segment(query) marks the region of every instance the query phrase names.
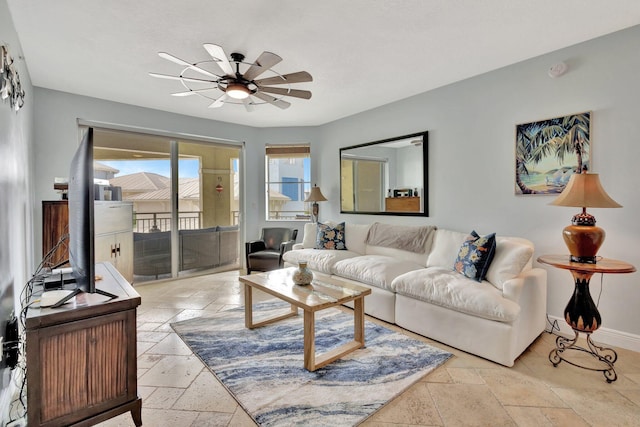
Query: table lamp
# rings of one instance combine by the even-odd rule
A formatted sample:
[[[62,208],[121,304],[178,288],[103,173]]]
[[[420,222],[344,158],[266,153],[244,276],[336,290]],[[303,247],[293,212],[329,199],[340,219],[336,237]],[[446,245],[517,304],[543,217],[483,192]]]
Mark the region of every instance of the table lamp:
[[[328,201],[325,197],[321,192],[320,188],[315,185],[311,190],[310,195],[303,201],[308,202],[313,202],[312,209],[312,222],[318,222],[319,207],[317,202],[322,201]]]
[[[586,212],[586,207],[603,208],[618,208],[622,206],[613,200],[606,192],[601,185],[598,174],[588,173],[585,168],[582,173],[573,174],[564,190],[551,204],[557,206],[582,207],[582,212],[573,216],[571,225],[564,228],[563,237],[571,255],[569,259],[573,262],[595,264],[597,252],[605,238],[605,231],[601,228],[596,226],[596,221],[594,216]]]

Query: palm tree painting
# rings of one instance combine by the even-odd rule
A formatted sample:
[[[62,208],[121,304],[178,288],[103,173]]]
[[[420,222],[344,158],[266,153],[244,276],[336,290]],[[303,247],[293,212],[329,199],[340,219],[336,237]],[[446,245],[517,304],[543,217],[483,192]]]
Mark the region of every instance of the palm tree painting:
[[[516,125],[515,176],[515,194],[557,194],[562,192],[572,174],[580,171],[584,168],[589,169],[590,160],[590,121],[591,111],[534,122]]]

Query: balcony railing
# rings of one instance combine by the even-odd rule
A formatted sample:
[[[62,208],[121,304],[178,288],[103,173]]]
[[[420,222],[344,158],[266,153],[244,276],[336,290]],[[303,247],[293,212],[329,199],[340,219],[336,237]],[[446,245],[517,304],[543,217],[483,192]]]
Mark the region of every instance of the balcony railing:
[[[143,233],[159,231],[171,231],[171,212],[165,212],[141,213],[134,212],[134,224],[133,231]],[[178,228],[181,230],[187,230],[200,229],[202,222],[202,211],[186,211],[178,213]],[[233,211],[233,225],[238,225],[238,211]]]
[[[143,233],[159,231],[171,231],[171,212],[138,213],[134,211],[134,222],[133,231]],[[178,229],[184,230],[201,229],[203,211],[186,211],[178,213]],[[300,211],[269,211],[269,220],[293,221],[297,220],[310,221],[310,215]],[[232,211],[233,221],[233,225],[237,225],[239,220],[239,215],[238,211]]]
[[[144,233],[156,231],[171,231],[171,212],[140,213],[134,212],[134,231]],[[198,211],[192,211],[190,212],[179,212],[178,217],[178,229],[199,229],[202,222],[202,212]]]
[[[292,221],[297,220],[303,220],[310,221],[311,215],[302,211],[298,210],[296,211],[269,211],[269,220],[288,220]]]

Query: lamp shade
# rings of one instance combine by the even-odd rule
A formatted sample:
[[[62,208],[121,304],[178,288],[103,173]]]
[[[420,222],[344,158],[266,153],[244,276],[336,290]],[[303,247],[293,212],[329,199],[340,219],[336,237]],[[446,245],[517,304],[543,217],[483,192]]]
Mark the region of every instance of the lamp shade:
[[[605,191],[600,182],[598,174],[590,173],[582,173],[578,174],[573,174],[564,190],[556,199],[551,202],[552,205],[574,207],[618,208],[622,206],[613,200]]]
[[[325,197],[321,192],[320,188],[315,185],[311,189],[309,196],[303,201],[307,202],[311,202],[326,201],[328,200]]]

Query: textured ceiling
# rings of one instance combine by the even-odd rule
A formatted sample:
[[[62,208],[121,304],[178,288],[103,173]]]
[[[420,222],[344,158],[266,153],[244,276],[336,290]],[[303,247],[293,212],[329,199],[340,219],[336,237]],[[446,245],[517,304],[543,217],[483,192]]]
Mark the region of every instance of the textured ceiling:
[[[42,87],[187,115],[259,127],[319,125],[628,27],[640,24],[640,0],[585,1],[581,0],[296,0],[192,0],[170,1],[144,0],[7,0],[33,84]],[[192,63],[209,59],[202,43],[216,43],[229,52],[241,52],[251,61],[264,51],[274,52],[284,59],[273,68],[280,74],[306,70],[314,77],[313,82],[294,84],[295,88],[310,90],[314,94],[310,100],[285,98],[293,104],[287,111],[268,105],[259,105],[249,114],[242,105],[226,105],[217,109],[206,108],[212,101],[198,97],[172,97],[171,93],[183,90],[180,82],[151,78],[147,72],[178,74],[182,67],[158,57],[157,52],[164,51]]]

